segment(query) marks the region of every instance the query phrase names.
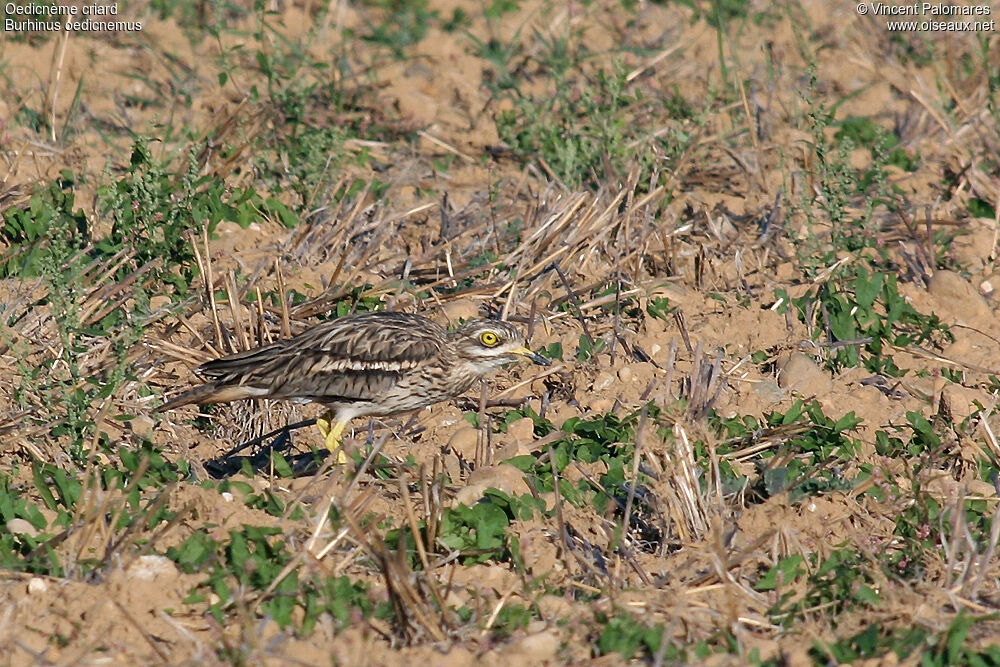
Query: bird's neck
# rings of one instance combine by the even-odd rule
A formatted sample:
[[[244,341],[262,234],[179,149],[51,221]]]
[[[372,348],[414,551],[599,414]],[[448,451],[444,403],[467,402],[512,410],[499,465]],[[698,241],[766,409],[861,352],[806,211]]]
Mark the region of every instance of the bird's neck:
[[[447,363],[450,367],[449,371],[452,376],[456,393],[464,392],[470,388],[475,382],[494,370],[496,366],[490,363],[489,359],[461,359],[457,354],[450,354]]]

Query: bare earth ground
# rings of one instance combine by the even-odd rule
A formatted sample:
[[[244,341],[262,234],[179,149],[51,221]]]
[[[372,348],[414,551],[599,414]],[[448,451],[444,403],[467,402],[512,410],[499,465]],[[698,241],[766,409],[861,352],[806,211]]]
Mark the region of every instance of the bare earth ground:
[[[58,34],[7,32],[0,37],[0,208],[3,212],[0,513],[0,658],[7,664],[618,664],[623,662],[733,664],[1000,664],[997,456],[1000,326],[997,322],[1000,48],[995,31],[893,32],[851,3],[652,3],[304,2],[243,8],[219,3],[119,3],[118,20],[142,20],[141,31]],[[530,346],[554,358],[553,368],[512,366],[466,397],[405,417],[352,425],[358,457],[345,467],[324,465],[319,435],[310,427],[230,453],[243,442],[317,414],[316,406],[249,404],[158,414],[159,402],[193,382],[197,363],[293,332],[329,316],[374,308],[422,312],[444,324],[500,313],[531,332]],[[356,474],[373,442],[384,442],[383,458]]]

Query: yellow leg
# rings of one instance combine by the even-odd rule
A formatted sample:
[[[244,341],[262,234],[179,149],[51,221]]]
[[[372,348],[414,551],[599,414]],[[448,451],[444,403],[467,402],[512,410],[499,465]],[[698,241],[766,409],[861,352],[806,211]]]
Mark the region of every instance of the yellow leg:
[[[328,411],[318,418],[316,422],[321,434],[323,435],[326,447],[332,452],[336,451],[341,444],[341,437],[347,425],[347,422],[335,420],[335,415],[332,411]],[[337,460],[337,465],[343,465],[347,463],[348,459],[342,447],[341,447],[338,453]]]

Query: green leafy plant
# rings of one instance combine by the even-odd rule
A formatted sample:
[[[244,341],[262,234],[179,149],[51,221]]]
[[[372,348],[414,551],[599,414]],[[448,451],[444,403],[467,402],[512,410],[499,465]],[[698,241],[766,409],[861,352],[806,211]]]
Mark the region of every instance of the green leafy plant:
[[[670,306],[669,299],[661,297],[657,297],[650,299],[647,308],[647,313],[652,316],[665,321],[669,321],[668,315],[676,310],[676,306]]]
[[[658,654],[663,640],[663,631],[661,627],[645,625],[629,614],[622,614],[606,620],[600,634],[597,638],[595,648],[598,655],[605,655],[616,652],[626,660],[630,660],[638,653],[648,659]],[[667,660],[684,662],[685,653],[670,645],[663,655]]]
[[[2,266],[3,276],[39,276],[43,269],[53,270],[51,265],[55,262],[65,262],[86,246],[91,238],[87,218],[81,209],[74,210],[74,195],[72,189],[75,183],[75,176],[65,169],[59,178],[34,192],[25,208],[9,208],[3,214],[3,222],[0,237],[10,248],[5,255]],[[49,257],[54,253],[58,255],[53,258]]]
[[[208,577],[190,593],[185,602],[192,604],[207,600],[211,592],[219,599],[209,607],[211,612],[222,623],[227,609],[246,594],[259,595],[266,590],[272,591],[259,603],[259,613],[270,616],[282,627],[291,626],[303,633],[310,632],[322,613],[328,614],[341,625],[348,622],[352,609],[367,615],[374,608],[367,596],[367,585],[353,582],[348,577],[329,577],[321,574],[303,575],[297,569],[285,570],[292,556],[279,528],[243,525],[240,529],[230,530],[226,540],[216,540],[203,531],[195,531],[180,545],[168,549],[166,555],[177,563],[182,570],[189,573],[206,572]]]
[[[893,261],[879,235],[880,221],[876,214],[878,210],[897,212],[904,201],[899,190],[890,183],[887,166],[891,165],[908,170],[915,169],[920,157],[898,146],[899,139],[868,118],[851,116],[839,121],[834,118],[844,99],[832,104],[818,101],[816,75],[811,69],[808,83],[801,95],[806,107],[802,121],[811,138],[809,146],[814,164],[810,169],[813,188],[798,201],[792,202],[792,208],[803,216],[807,233],[797,241],[798,262],[810,277],[826,270],[845,252],[877,263],[880,269],[893,271]],[[853,166],[852,157],[858,148],[866,148],[872,157],[869,167],[860,169]],[[943,252],[950,237],[939,233],[936,237],[937,246]]]
[[[37,190],[26,207],[8,209],[4,214],[3,235],[10,246],[2,267],[7,274],[39,278],[44,291],[39,305],[44,307],[47,323],[40,332],[48,347],[38,348],[33,340],[17,339],[10,333],[4,333],[5,342],[11,345],[19,375],[12,397],[27,414],[27,421],[45,426],[52,437],[67,437],[69,453],[79,461],[85,444],[95,431],[91,404],[106,400],[122,383],[132,378],[126,354],[142,335],[148,300],[142,287],[123,292],[128,297],[105,302],[99,298],[102,293],[112,293],[136,270],[129,271],[114,254],[106,254],[93,244],[85,213],[74,209],[73,176],[65,171],[61,179]],[[107,342],[112,354],[96,365],[90,358],[95,340]],[[17,326],[26,313],[12,310],[4,315],[5,325]],[[115,264],[120,270],[120,276],[108,269]],[[95,274],[106,282],[93,282]]]
[[[530,496],[513,498],[495,489],[487,489],[482,500],[472,506],[458,505],[444,510],[436,527],[437,531],[434,541],[462,554],[461,562],[466,564],[479,563],[496,560],[501,561],[515,560],[519,558],[517,540],[507,533],[511,521],[518,519],[529,519],[538,511],[544,511],[544,503],[540,504]],[[389,546],[398,546],[400,540],[406,540],[407,545],[413,545],[412,533],[407,528],[391,531],[385,536]],[[425,543],[430,542],[426,533],[426,524],[421,523],[420,527],[425,533],[421,536]],[[419,562],[415,558],[411,559],[411,567],[419,567]]]
[[[874,659],[883,659],[891,652],[897,660],[919,657],[919,664],[929,667],[959,666],[964,667],[988,667],[1000,665],[1000,647],[991,644],[980,651],[970,648],[966,643],[969,633],[978,620],[975,616],[963,612],[957,615],[944,632],[936,636],[924,628],[894,628],[874,623],[855,635],[833,642],[815,640],[809,655],[816,661],[834,660],[842,664]]]
[[[903,629],[886,628],[874,623],[855,635],[833,642],[816,641],[809,654],[817,661],[833,659],[839,663],[850,663],[868,659],[882,658],[891,652],[901,659],[908,657],[921,647],[927,636],[927,631],[921,628]]]
[[[526,162],[536,161],[570,187],[596,187],[607,180],[624,182],[634,165],[638,165],[640,189],[647,185],[654,166],[666,164],[680,153],[691,137],[679,129],[653,136],[636,117],[636,109],[644,109],[656,103],[646,101],[640,91],[627,83],[625,69],[618,64],[610,70],[599,69],[591,76],[570,67],[573,57],[567,54],[552,66],[553,94],[533,97],[512,93],[514,108],[497,114],[496,121],[498,134],[515,155]]]
[[[15,518],[27,521],[35,531],[0,532],[0,545],[4,546],[0,565],[9,570],[84,580],[100,574],[117,561],[112,556],[128,555],[135,545],[131,537],[141,530],[151,530],[177,516],[164,503],[163,490],[188,472],[185,464],[168,464],[156,450],[148,446],[121,449],[107,452],[119,459],[120,465],[100,468],[92,465],[84,476],[47,463],[35,463],[31,468],[31,485],[15,485],[9,476],[0,473],[0,520],[6,525]],[[96,550],[87,544],[78,544],[68,549],[64,546],[93,533],[93,521],[102,522],[102,531],[109,531],[109,539]],[[88,510],[95,497],[103,498],[105,515],[89,516]]]
[[[844,477],[832,466],[835,461],[850,461],[858,450],[858,442],[849,435],[862,422],[851,412],[835,420],[825,415],[817,402],[804,403],[798,399],[786,412],[771,412],[761,421],[751,415],[720,420],[714,416],[710,418],[721,436],[728,439],[715,450],[725,460],[720,465],[724,488],[736,490],[748,485],[763,499],[785,491],[794,499],[833,490],[845,490],[853,486],[855,481]],[[739,474],[725,461],[730,455],[737,455],[747,448],[754,448],[754,442],[770,439],[777,441],[776,446],[761,448],[750,460],[756,461],[759,473],[753,480]],[[696,450],[700,456],[709,457],[700,443]]]
[[[788,557],[766,573],[758,583],[758,590],[774,590],[783,592],[770,612],[772,617],[788,625],[806,614],[816,615],[818,609],[833,619],[848,610],[863,607],[877,607],[881,601],[872,571],[872,564],[860,554],[848,548],[835,549],[824,561],[811,554],[809,572],[799,566],[805,561],[799,554]],[[804,585],[800,587],[794,585],[799,577],[804,578]]]
[[[843,341],[858,341],[833,349],[826,358],[826,365],[834,371],[847,367],[863,366],[874,372],[895,376],[903,375],[903,371],[896,365],[890,353],[893,347],[928,344],[936,345],[952,340],[950,332],[937,316],[920,313],[899,294],[896,276],[879,272],[869,274],[862,266],[855,266],[852,272],[814,287],[801,297],[791,299],[784,290],[776,290],[776,296],[784,300],[780,310],[784,312],[789,307],[793,307],[800,320],[811,327],[818,318],[820,326],[814,328],[816,340]]]
[[[375,24],[369,22],[367,34],[361,36],[365,40],[389,49],[395,58],[405,58],[407,49],[423,40],[432,21],[438,21],[438,12],[428,10],[427,0],[367,0],[370,5],[383,11],[382,22]]]
[[[915,171],[919,164],[919,154],[909,153],[899,145],[899,139],[896,135],[888,133],[874,121],[869,118],[854,116],[850,116],[832,124],[839,128],[834,136],[837,141],[851,140],[854,145],[867,148],[874,154],[878,151],[887,152],[886,164],[895,166],[906,171]],[[862,185],[872,183],[874,178],[871,174],[862,179]]]
[[[577,353],[577,361],[586,361],[592,358],[606,348],[606,343],[602,338],[592,339],[585,334],[581,334],[578,344]]]
[[[248,227],[262,212],[273,214],[288,226],[295,226],[294,215],[274,198],[262,199],[251,187],[232,190],[215,175],[200,175],[196,146],[188,151],[185,171],[176,175],[167,163],[153,157],[148,139],[139,138],[131,150],[129,174],[100,189],[101,208],[113,223],[111,232],[94,245],[98,251],[112,255],[124,248],[134,248],[134,261],[137,266],[151,265],[156,279],[174,287],[178,293],[185,295],[198,270],[193,245],[204,227],[210,234],[223,219]]]

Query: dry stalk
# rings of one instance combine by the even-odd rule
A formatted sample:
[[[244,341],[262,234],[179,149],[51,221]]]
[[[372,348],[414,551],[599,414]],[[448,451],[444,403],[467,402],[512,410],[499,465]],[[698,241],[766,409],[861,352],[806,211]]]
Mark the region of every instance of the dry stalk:
[[[356,516],[349,512],[344,512],[343,518],[350,528],[354,538],[369,554],[376,562],[386,585],[387,592],[396,612],[395,617],[400,625],[398,630],[405,642],[412,643],[421,638],[424,633],[433,641],[440,642],[448,639],[439,611],[435,611],[415,584],[411,572],[403,557],[392,554],[381,540],[371,538],[368,532],[362,528]],[[401,540],[401,548],[404,548],[405,540]]]

